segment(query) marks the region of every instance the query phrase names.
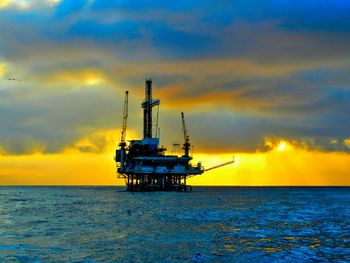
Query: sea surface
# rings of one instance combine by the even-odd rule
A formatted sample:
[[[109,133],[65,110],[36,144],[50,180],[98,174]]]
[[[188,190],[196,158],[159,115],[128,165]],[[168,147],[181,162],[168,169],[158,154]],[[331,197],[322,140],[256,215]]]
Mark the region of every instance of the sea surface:
[[[134,193],[125,192],[123,187],[0,187],[0,262],[315,262],[350,262],[350,188],[342,187],[193,187],[193,192],[183,193],[168,192]]]

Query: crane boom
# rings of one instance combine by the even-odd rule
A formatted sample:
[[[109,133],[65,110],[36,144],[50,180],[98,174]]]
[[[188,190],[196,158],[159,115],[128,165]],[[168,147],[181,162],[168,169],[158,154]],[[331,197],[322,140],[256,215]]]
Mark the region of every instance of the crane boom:
[[[190,144],[189,141],[189,135],[188,137],[185,121],[184,114],[185,113],[181,112],[182,122],[183,129],[184,141],[183,147],[184,151],[184,156],[188,157],[189,155]]]
[[[121,134],[121,144],[125,144],[126,132],[127,125],[128,111],[128,91],[126,91],[125,94],[124,104],[123,115],[123,122]]]
[[[214,166],[207,169],[204,169],[204,171],[207,171],[222,167],[227,165],[232,164],[236,161],[233,159],[233,160],[229,162],[225,162],[225,163]]]

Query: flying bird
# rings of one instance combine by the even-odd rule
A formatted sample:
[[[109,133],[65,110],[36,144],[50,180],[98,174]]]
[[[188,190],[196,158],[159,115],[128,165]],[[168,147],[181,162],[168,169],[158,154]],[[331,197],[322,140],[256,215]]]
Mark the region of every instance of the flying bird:
[[[7,79],[10,81],[20,81],[20,79],[16,78],[11,78],[13,77]]]

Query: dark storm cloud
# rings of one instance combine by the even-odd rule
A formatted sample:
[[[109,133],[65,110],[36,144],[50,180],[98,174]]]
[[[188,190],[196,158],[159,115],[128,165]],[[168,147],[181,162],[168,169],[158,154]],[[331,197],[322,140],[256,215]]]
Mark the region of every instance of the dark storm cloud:
[[[186,117],[187,125],[192,143],[195,147],[195,152],[223,153],[267,151],[271,149],[271,145],[266,145],[264,141],[269,140],[277,144],[281,139],[288,140],[297,146],[324,151],[350,151],[349,147],[344,144],[344,140],[348,137],[350,124],[349,115],[345,116],[339,116],[333,115],[331,118],[328,114],[321,115],[315,119],[313,115],[276,116],[248,115],[234,114],[226,109],[222,109],[215,112],[206,112],[202,109],[205,112],[186,112]],[[180,115],[173,113],[170,117],[167,115],[162,117],[161,128],[163,133],[169,135],[161,141],[166,145],[170,146],[174,142],[183,142],[181,130]]]
[[[1,123],[6,124],[1,126],[0,133],[0,142],[6,153],[26,153],[40,150],[51,153],[61,151],[67,146],[73,143],[85,134],[91,132],[104,128],[113,128],[113,124],[116,120],[116,116],[119,109],[112,97],[118,99],[118,93],[110,91],[103,92],[100,90],[89,89],[82,91],[53,91],[43,93],[32,88],[19,88],[15,86],[10,90],[0,90],[1,97],[0,116]]]
[[[202,151],[244,151],[269,150],[263,141],[267,138],[280,138],[289,139],[311,148],[327,151],[349,151],[343,142],[349,135],[350,90],[349,81],[350,5],[348,1],[306,1],[296,0],[240,1],[172,1],[62,1],[57,5],[49,6],[37,2],[25,9],[12,7],[0,9],[0,64],[4,64],[6,71],[0,78],[0,118],[2,125],[0,129],[0,145],[9,153],[26,153],[40,149],[49,153],[60,151],[85,136],[96,131],[118,127],[123,90],[130,89],[135,98],[131,109],[136,117],[130,117],[130,129],[140,130],[139,103],[143,95],[144,78],[150,76],[154,79],[156,97],[161,97],[163,109],[161,113],[163,141],[169,144],[182,133],[170,128],[178,121],[178,111],[187,111],[193,142]],[[10,74],[21,75],[23,82],[9,88],[5,78]],[[86,87],[87,83],[102,81],[95,87]]]

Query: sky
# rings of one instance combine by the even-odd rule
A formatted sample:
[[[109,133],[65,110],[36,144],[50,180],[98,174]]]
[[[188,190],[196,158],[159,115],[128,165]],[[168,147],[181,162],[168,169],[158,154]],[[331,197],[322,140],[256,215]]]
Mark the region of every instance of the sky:
[[[184,110],[195,162],[200,161],[206,167],[231,160],[235,156],[235,164],[190,179],[189,184],[197,185],[350,185],[350,15],[350,2],[346,0],[291,0],[179,1],[39,0],[0,0],[0,185],[117,185],[125,183],[116,178],[114,152],[120,139],[124,93],[130,90],[127,138],[133,139],[142,137],[142,111],[140,106],[144,93],[144,82],[147,77],[153,78],[153,97],[161,99],[160,114],[161,143],[170,150],[173,142],[183,142],[180,113]]]

